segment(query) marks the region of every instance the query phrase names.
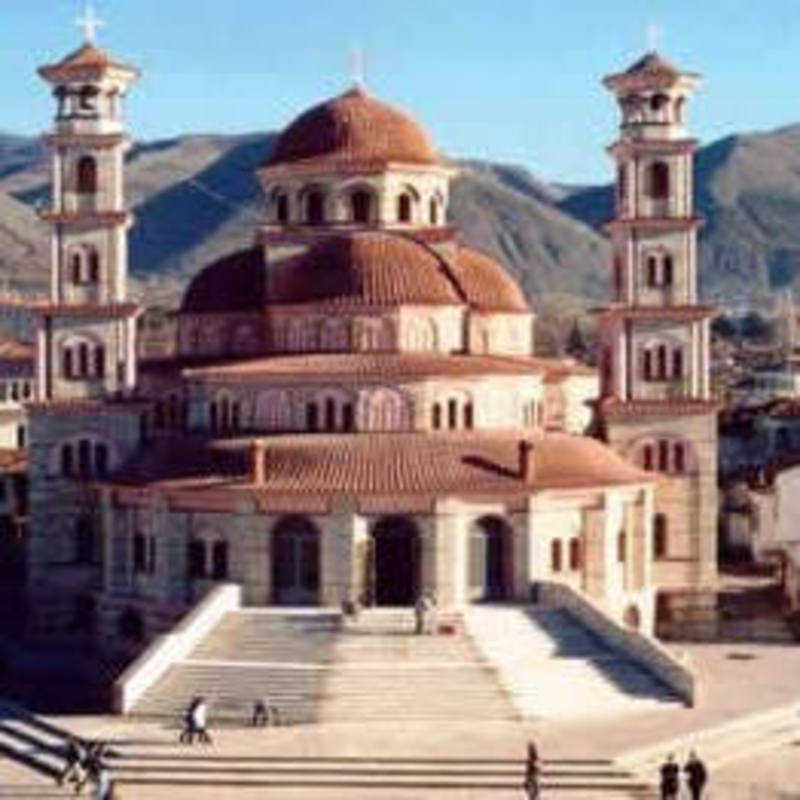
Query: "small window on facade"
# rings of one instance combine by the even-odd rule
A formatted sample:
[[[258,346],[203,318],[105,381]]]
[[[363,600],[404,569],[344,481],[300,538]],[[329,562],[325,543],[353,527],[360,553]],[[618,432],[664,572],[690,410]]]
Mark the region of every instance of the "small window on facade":
[[[571,538],[569,544],[569,556],[570,570],[575,571],[581,569],[581,544],[579,538]]]
[[[372,200],[371,195],[365,191],[355,191],[351,197],[352,215],[353,222],[365,224],[370,221]]]
[[[561,540],[556,539],[551,542],[551,572],[560,572],[562,568],[562,553]]]
[[[473,418],[474,414],[473,407],[473,403],[466,403],[464,407],[464,425],[465,429],[470,430],[473,428],[474,421]]]
[[[321,224],[324,220],[324,197],[321,192],[315,191],[308,194],[306,201],[306,216],[308,224]]]
[[[647,259],[647,283],[650,288],[654,287],[658,285],[657,266],[657,257],[650,255]]]
[[[212,577],[216,580],[222,580],[228,578],[228,543],[222,539],[213,543],[212,554]]]
[[[654,518],[654,558],[661,559],[667,557],[667,519],[666,515],[662,513],[657,513]]]
[[[133,547],[133,568],[135,572],[145,572],[147,564],[147,546],[146,537],[141,533],[138,532],[134,534]]]
[[[627,170],[625,165],[620,165],[618,169],[618,191],[620,200],[625,200],[628,194],[627,177]]]
[[[404,193],[399,196],[397,202],[397,217],[399,222],[411,222],[411,197],[406,193]]]
[[[71,348],[68,347],[63,350],[63,371],[64,377],[69,378],[73,377],[74,372],[73,353]]]
[[[681,348],[676,348],[673,352],[673,370],[672,368],[673,377],[678,378],[683,377],[683,352]]]
[[[669,468],[669,442],[665,440],[661,440],[658,442],[659,456],[659,470],[663,472],[667,472]]]
[[[78,374],[81,378],[87,376],[89,371],[89,349],[87,343],[80,343],[78,347]]]
[[[92,466],[91,459],[91,441],[83,439],[79,441],[78,448],[78,467],[80,475],[84,477],[90,475]]]
[[[336,426],[336,410],[335,401],[331,398],[327,398],[325,404],[325,431],[334,431]]]
[[[105,373],[105,348],[101,345],[96,345],[94,352],[94,375],[97,377],[104,377]]]
[[[318,411],[316,403],[308,403],[306,407],[306,428],[311,431],[316,431],[318,428]]]
[[[18,425],[16,432],[16,440],[18,448],[25,448],[27,443],[26,428],[24,425]]]
[[[653,451],[653,445],[648,444],[643,447],[643,466],[644,470],[648,471],[652,471],[654,466]]]
[[[450,399],[448,402],[448,427],[451,429],[456,429],[458,420],[457,419],[457,409],[458,411],[457,401],[454,399]]]
[[[217,403],[212,401],[209,406],[209,425],[211,431],[217,431],[219,426],[219,419]],[[162,427],[163,425],[163,409],[162,411]]]
[[[644,366],[643,371],[645,380],[654,380],[653,359],[653,354],[650,349],[646,349],[643,354],[644,360]]]
[[[89,255],[89,281],[95,284],[99,282],[100,268],[98,250],[92,249]]]
[[[231,425],[232,429],[237,431],[240,430],[241,424],[241,408],[240,403],[238,401],[231,403]]]
[[[674,463],[675,471],[682,474],[685,470],[685,448],[683,442],[677,442],[674,446]]]
[[[11,399],[14,401],[20,401],[20,390],[19,385],[16,381],[11,384]]]
[[[63,444],[61,450],[61,474],[65,476],[71,476],[74,470],[73,453],[73,449],[71,444]]]
[[[203,540],[198,539],[190,541],[188,546],[187,561],[188,573],[190,578],[201,578],[205,577],[206,571],[206,548]]]
[[[71,263],[72,282],[75,284],[80,284],[82,280],[82,274],[81,265],[82,259],[80,254],[76,252],[71,256],[70,265]]]
[[[669,167],[667,163],[661,161],[652,163],[648,171],[649,177],[649,195],[654,199],[666,199],[669,195]]]
[[[429,203],[429,220],[431,225],[438,225],[438,205],[435,199],[431,199]]]
[[[440,429],[442,425],[442,409],[440,403],[434,403],[432,410],[432,426],[434,430]]]
[[[97,191],[97,165],[95,159],[90,156],[85,156],[80,159],[77,166],[77,189],[79,194],[95,194]]]
[[[354,420],[353,407],[352,403],[347,403],[343,405],[342,412],[342,422],[343,430],[351,433],[354,429]]]
[[[657,352],[658,370],[658,378],[663,381],[667,376],[667,350],[664,344],[658,346]]]
[[[278,222],[288,222],[288,198],[285,194],[281,194],[276,199],[277,216]]]
[[[665,255],[663,262],[663,277],[662,284],[668,287],[672,285],[673,281],[673,259],[671,255]]]
[[[617,561],[623,564],[626,560],[627,536],[625,531],[621,530],[618,534],[617,541]]]
[[[95,444],[95,471],[98,476],[103,476],[107,475],[108,469],[108,448],[106,444],[102,443]]]
[[[32,392],[32,387],[31,382],[25,381],[22,385],[22,395],[24,399],[30,399]]]

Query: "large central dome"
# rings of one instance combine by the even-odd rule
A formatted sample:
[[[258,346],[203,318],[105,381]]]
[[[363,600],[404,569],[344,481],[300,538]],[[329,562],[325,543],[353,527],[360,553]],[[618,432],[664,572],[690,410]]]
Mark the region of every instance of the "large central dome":
[[[338,166],[381,165],[391,162],[431,165],[439,163],[439,159],[428,137],[419,125],[406,114],[371,97],[362,88],[353,88],[345,93],[309,109],[288,126],[280,136],[266,166],[303,162],[329,162]]]

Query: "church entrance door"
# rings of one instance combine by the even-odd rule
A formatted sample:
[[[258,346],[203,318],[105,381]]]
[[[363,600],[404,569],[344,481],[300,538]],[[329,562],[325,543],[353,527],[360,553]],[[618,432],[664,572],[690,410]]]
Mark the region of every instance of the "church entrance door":
[[[373,595],[376,605],[389,606],[404,606],[413,605],[418,596],[420,583],[420,539],[418,529],[412,520],[399,516],[381,518],[375,525],[372,531],[374,552],[373,559]]]
[[[512,532],[508,524],[500,517],[488,516],[475,521],[468,534],[467,579],[468,598],[473,601],[481,601],[504,600],[509,594],[509,587],[511,583],[511,552],[513,540]]]
[[[272,533],[272,588],[273,602],[280,605],[312,605],[318,603],[319,589],[319,532],[310,520],[299,516],[292,516],[279,521]]]

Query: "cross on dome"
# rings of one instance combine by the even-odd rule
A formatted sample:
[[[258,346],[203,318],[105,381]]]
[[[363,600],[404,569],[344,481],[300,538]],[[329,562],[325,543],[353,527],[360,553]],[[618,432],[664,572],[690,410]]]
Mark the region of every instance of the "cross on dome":
[[[646,28],[646,32],[647,52],[657,52],[659,47],[661,31],[659,26],[654,23],[649,23]]]
[[[349,54],[348,58],[351,76],[354,86],[361,89],[365,88],[366,55],[364,49],[354,49]]]
[[[97,33],[98,28],[103,27],[106,23],[97,16],[91,3],[87,2],[85,6],[83,16],[76,19],[75,23],[78,27],[83,29],[84,37],[87,43],[95,44]]]

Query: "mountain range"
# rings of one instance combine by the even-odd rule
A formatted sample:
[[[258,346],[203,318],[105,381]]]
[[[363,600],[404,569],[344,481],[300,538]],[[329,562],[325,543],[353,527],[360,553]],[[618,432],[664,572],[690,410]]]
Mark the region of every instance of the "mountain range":
[[[254,170],[268,155],[276,137],[274,133],[241,135],[200,134],[135,144],[129,153],[126,176],[128,199],[136,212],[136,224],[130,234],[131,269],[135,287],[148,301],[175,304],[186,281],[209,261],[249,243],[260,217],[261,197]],[[453,185],[449,219],[459,228],[464,243],[494,255],[515,275],[538,310],[560,317],[572,315],[607,295],[607,244],[600,228],[613,214],[612,186],[576,186],[543,182],[522,166],[468,160],[457,163],[461,170]],[[771,292],[792,287],[800,289],[800,124],[769,132],[731,135],[699,149],[695,167],[696,203],[705,222],[700,241],[701,295],[724,305],[761,304]],[[41,140],[0,134],[0,290],[9,287],[24,290],[45,285],[48,253],[47,228],[37,220],[35,208],[49,199],[49,159]]]

